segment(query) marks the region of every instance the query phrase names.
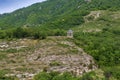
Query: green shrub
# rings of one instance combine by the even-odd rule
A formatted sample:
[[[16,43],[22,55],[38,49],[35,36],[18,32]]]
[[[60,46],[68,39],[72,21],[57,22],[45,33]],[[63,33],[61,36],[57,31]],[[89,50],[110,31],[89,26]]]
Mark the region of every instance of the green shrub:
[[[46,39],[47,36],[45,32],[42,32],[38,31],[33,34],[34,39]]]
[[[71,73],[67,72],[63,73],[55,72],[45,73],[47,72],[42,72],[40,73],[36,75],[35,75],[33,80],[80,80],[80,78],[76,77],[74,77]]]
[[[120,80],[120,66],[117,66],[113,67],[109,67],[103,68],[105,77],[107,78],[105,79],[110,79],[112,77],[117,78],[115,79]]]
[[[52,62],[48,65],[53,66],[60,66],[61,64],[61,62],[55,61]]]
[[[51,80],[51,75],[48,73],[42,72],[34,76],[34,80]]]
[[[0,70],[0,80],[19,80],[15,77],[6,77],[5,75],[7,72],[3,70]]]

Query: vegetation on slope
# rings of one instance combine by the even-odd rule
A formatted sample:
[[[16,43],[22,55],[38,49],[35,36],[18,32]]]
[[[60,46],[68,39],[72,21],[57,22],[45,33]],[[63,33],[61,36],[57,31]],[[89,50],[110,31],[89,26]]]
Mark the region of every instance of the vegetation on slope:
[[[17,10],[9,14],[4,14],[0,16],[0,27],[1,29],[5,29],[9,27],[21,27],[25,25],[28,26],[33,27],[37,26],[41,27],[45,27],[50,28],[48,27],[55,28],[68,28],[72,27],[76,25],[78,25],[84,22],[82,18],[82,16],[83,16],[89,13],[89,11],[98,10],[119,10],[120,5],[119,7],[120,1],[118,0],[97,0],[93,0],[90,2],[88,2],[84,0],[52,0],[48,0],[42,3],[40,3],[34,4],[28,7]]]
[[[120,38],[120,17],[116,15],[120,15],[120,12],[118,11],[114,12],[110,11],[98,11],[98,13],[101,12],[103,12],[96,20],[92,19],[88,22],[87,22],[84,24],[73,30],[75,30],[76,31],[74,36],[75,40],[75,42],[78,46],[83,47],[84,50],[89,54],[93,56],[100,68],[102,68],[105,72],[106,73],[109,75],[109,74],[119,80],[120,79],[119,75],[120,77],[120,67],[119,69],[120,65],[120,40],[119,42]]]
[[[105,77],[113,77],[117,79],[118,80],[120,79],[120,53],[120,40],[120,16],[119,18],[120,12],[120,0],[91,0],[91,2],[87,2],[84,0],[48,0],[42,3],[38,3],[30,6],[26,8],[20,9],[14,12],[13,13],[0,15],[0,38],[3,39],[18,38],[22,38],[31,37],[37,39],[43,39],[47,37],[45,36],[54,36],[65,35],[67,29],[72,28],[75,32],[74,36],[75,40],[74,40],[77,45],[81,47],[89,54],[93,56],[96,62],[99,66],[100,68],[104,70],[104,73]],[[94,16],[91,16],[87,17],[88,22],[85,20],[87,15],[91,13],[91,11],[99,11],[97,10],[101,10],[100,17],[94,19]],[[88,80],[86,78],[82,80]],[[87,74],[87,76],[89,75],[91,74]]]

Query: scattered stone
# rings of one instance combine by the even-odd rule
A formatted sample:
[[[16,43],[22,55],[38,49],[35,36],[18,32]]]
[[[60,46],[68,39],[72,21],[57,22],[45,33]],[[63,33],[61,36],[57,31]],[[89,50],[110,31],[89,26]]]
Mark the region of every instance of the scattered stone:
[[[7,45],[9,46],[4,48],[5,50],[10,49],[17,49],[17,50],[26,48],[27,47],[30,45],[35,49],[33,51],[29,50],[25,52],[20,52],[10,53],[6,54],[8,58],[6,61],[0,61],[1,65],[0,68],[3,69],[8,69],[12,72],[10,73],[5,75],[7,76],[15,76],[19,78],[21,80],[31,80],[35,74],[36,74],[44,70],[45,70],[48,72],[54,71],[58,71],[62,73],[68,71],[68,72],[72,72],[75,75],[81,75],[85,72],[88,72],[97,69],[97,66],[96,66],[94,61],[92,57],[86,53],[85,54],[84,50],[75,45],[72,41],[73,40],[67,40],[72,38],[62,37],[49,37],[49,38],[45,40],[37,41],[26,39],[22,39],[14,41],[11,41],[3,44],[3,45]],[[31,45],[32,44],[34,45]]]

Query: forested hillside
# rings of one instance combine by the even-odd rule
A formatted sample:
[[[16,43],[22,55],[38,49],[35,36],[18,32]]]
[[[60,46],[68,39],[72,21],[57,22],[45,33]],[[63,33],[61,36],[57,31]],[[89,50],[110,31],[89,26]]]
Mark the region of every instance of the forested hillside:
[[[48,0],[46,1],[41,3],[37,3],[25,8],[20,9],[10,13],[1,14],[0,17],[0,41],[4,41],[5,40],[10,41],[16,39],[27,38],[35,40],[37,39],[42,40],[47,42],[46,38],[50,36],[66,36],[66,32],[70,29],[74,30],[74,35],[73,39],[65,39],[72,42],[79,47],[83,48],[85,52],[93,57],[96,64],[100,70],[93,71],[88,73],[84,73],[83,76],[74,76],[68,73],[63,73],[65,74],[60,75],[60,73],[52,72],[54,73],[39,73],[38,75],[34,76],[34,80],[42,79],[49,80],[101,80],[120,80],[120,0]],[[5,56],[7,51],[0,51],[0,53],[6,52],[5,53]],[[67,47],[66,45],[62,45],[62,47]],[[73,54],[76,52],[74,49]],[[53,40],[57,42],[57,39]],[[55,64],[59,65],[60,64],[54,63]],[[0,54],[0,55],[4,55],[4,54]],[[13,50],[16,51],[18,50]]]
[[[93,0],[89,2],[89,0],[88,1],[86,0],[48,0],[42,3],[37,3],[25,8],[20,9],[8,14],[7,13],[0,16],[0,28],[3,29],[10,27],[22,27],[26,25],[27,26],[35,27],[36,26],[46,27],[46,25],[49,29],[49,27],[60,28],[65,28],[73,26],[78,25],[84,22],[83,18],[81,17],[87,14],[91,11],[96,10],[119,10],[120,4],[119,6],[120,2],[119,0],[97,0]]]

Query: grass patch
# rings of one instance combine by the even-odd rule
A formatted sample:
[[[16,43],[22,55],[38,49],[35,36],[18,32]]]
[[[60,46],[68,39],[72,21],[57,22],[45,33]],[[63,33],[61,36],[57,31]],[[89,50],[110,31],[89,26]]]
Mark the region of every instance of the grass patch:
[[[53,66],[58,66],[62,65],[62,63],[57,61],[53,61],[48,65]]]
[[[58,43],[58,46],[66,48],[70,46],[66,44],[64,44]]]
[[[6,59],[7,57],[8,56],[4,53],[0,53],[0,60]]]

